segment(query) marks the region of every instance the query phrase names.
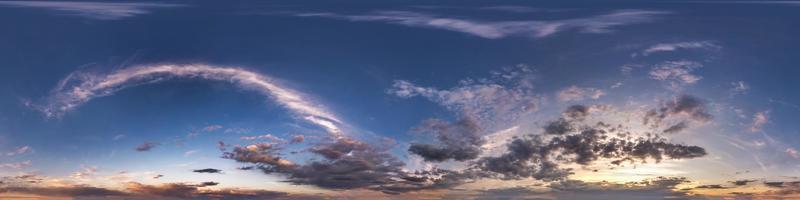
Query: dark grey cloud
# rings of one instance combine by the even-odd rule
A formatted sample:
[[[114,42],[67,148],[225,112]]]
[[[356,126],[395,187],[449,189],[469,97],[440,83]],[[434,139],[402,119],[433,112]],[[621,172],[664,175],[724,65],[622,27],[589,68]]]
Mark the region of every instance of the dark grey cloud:
[[[462,161],[471,160],[477,158],[481,152],[481,146],[486,142],[481,136],[481,129],[475,120],[471,118],[463,118],[455,123],[451,123],[437,119],[433,119],[427,120],[413,130],[415,132],[433,134],[439,143],[435,145],[429,144],[412,143],[408,150],[409,152],[420,156],[426,161],[442,162],[450,159],[458,161]]]
[[[198,185],[204,187],[207,186],[215,186],[220,184],[217,182],[209,181],[207,182],[203,182]]]
[[[704,185],[696,186],[695,189],[726,189],[730,187],[728,187],[717,184],[712,184],[710,185]]]
[[[141,144],[135,148],[136,151],[141,152],[148,151],[160,145],[160,143],[151,141],[147,141],[142,144]]]
[[[559,118],[559,119],[552,121],[548,122],[543,128],[545,134],[557,135],[561,135],[570,132],[574,130],[574,128],[571,122],[563,118]]]
[[[758,180],[734,180],[736,181],[731,181],[732,184],[738,186],[742,186],[746,185],[751,182],[755,182]]]
[[[545,135],[553,136],[547,140],[541,135],[529,135],[512,140],[507,146],[507,153],[498,156],[481,158],[477,163],[477,168],[483,170],[497,173],[501,178],[514,179],[531,178],[548,181],[565,179],[571,173],[570,169],[563,169],[559,167],[559,163],[573,163],[586,166],[601,158],[612,159],[612,164],[619,165],[626,161],[631,162],[639,161],[643,162],[649,159],[659,162],[664,159],[684,159],[700,157],[708,153],[701,147],[670,143],[657,135],[634,138],[619,138],[614,136],[625,131],[618,126],[613,126],[601,122],[590,126],[585,124],[581,126],[573,125],[574,121],[569,121],[563,118],[559,118],[545,126]],[[568,108],[566,113],[571,113],[581,109]]]
[[[268,143],[259,143],[251,145],[243,147],[235,146],[231,152],[224,152],[223,158],[231,159],[243,163],[257,164],[260,169],[267,171],[283,171],[290,170],[296,167],[293,163],[282,158],[278,153],[280,148]]]
[[[682,115],[699,122],[709,122],[713,117],[707,110],[705,101],[696,97],[689,95],[680,95],[667,103],[666,103],[661,107],[647,112],[644,118],[644,124],[646,125],[651,123],[658,124],[664,119],[671,116],[678,116]]]
[[[684,121],[682,121],[669,127],[663,130],[663,133],[667,134],[678,133],[682,131],[687,128],[688,128],[688,123]]]
[[[221,173],[222,171],[222,170],[211,168],[204,168],[206,169],[201,169],[193,170],[193,172],[198,173]]]

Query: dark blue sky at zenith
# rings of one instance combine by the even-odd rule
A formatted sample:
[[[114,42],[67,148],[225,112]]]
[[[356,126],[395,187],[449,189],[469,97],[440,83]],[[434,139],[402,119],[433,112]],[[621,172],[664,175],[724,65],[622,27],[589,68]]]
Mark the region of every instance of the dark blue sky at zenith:
[[[0,1],[0,92],[0,198],[17,198],[298,199],[302,198],[365,199],[522,199],[526,197],[548,199],[646,199],[670,197],[694,199],[751,198],[800,198],[800,124],[795,123],[800,113],[799,79],[800,1],[593,1],[589,2],[379,1],[168,1],[148,2]],[[206,168],[222,170],[218,173],[194,172]],[[566,129],[555,134],[553,127]]]

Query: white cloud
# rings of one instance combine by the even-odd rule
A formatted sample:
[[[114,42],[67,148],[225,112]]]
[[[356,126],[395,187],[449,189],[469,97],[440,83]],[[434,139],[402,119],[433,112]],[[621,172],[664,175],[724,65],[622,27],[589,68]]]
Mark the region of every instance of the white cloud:
[[[187,151],[184,153],[184,157],[188,157],[200,151],[198,150],[189,150],[191,151]]]
[[[26,161],[11,163],[0,163],[0,168],[5,168],[18,169],[16,170],[22,169],[31,165],[31,161],[30,160],[26,160]]]
[[[133,67],[115,71],[109,74],[93,74],[76,72],[63,79],[53,91],[46,104],[42,106],[34,106],[50,117],[57,117],[95,98],[112,95],[116,92],[126,88],[143,84],[160,82],[174,78],[191,78],[207,80],[231,82],[243,88],[257,91],[270,97],[281,105],[294,113],[297,118],[306,120],[310,123],[323,127],[330,133],[338,136],[342,133],[339,126],[343,123],[333,114],[317,103],[311,101],[303,94],[280,85],[270,77],[251,71],[239,68],[219,67],[201,64],[178,65],[168,64],[148,65]]]
[[[210,125],[205,127],[204,126],[203,131],[208,132],[212,132],[223,128],[223,126],[219,125]]]
[[[763,111],[761,112],[757,112],[753,117],[753,121],[751,124],[749,128],[751,132],[757,132],[761,131],[763,126],[769,123],[768,111]]]
[[[606,94],[603,90],[594,88],[583,88],[575,86],[571,86],[562,90],[557,93],[556,97],[560,102],[581,101],[587,99],[598,99]]]
[[[21,146],[14,150],[6,153],[6,156],[12,156],[24,154],[30,152],[34,149],[29,146]]]
[[[796,149],[792,148],[787,148],[785,152],[790,156],[796,159],[800,159],[800,151],[799,153]]]
[[[675,90],[679,90],[684,86],[693,84],[702,79],[700,76],[692,74],[694,70],[703,66],[702,64],[696,62],[690,61],[682,60],[680,61],[667,61],[659,64],[654,67],[649,73],[651,79],[658,80],[667,83],[669,88]]]
[[[120,3],[98,2],[77,2],[55,1],[0,1],[0,6],[26,7],[37,8],[42,8],[57,11],[91,19],[102,20],[114,20],[146,14],[150,13],[150,9],[161,8],[179,7],[184,5],[175,4],[155,3]]]
[[[710,41],[691,41],[693,42],[688,42],[666,43],[662,43],[653,45],[647,48],[640,53],[645,56],[651,54],[661,52],[666,52],[679,50],[684,49],[701,49],[714,50],[722,48],[718,45],[717,45]]]
[[[396,80],[392,88],[388,90],[388,93],[399,97],[408,98],[419,96],[426,98],[462,115],[475,118],[485,126],[510,122],[526,114],[537,111],[543,100],[541,96],[533,92],[533,87],[531,82],[534,77],[531,69],[524,65],[520,65],[515,68],[507,68],[501,72],[494,72],[492,78],[477,81],[469,79],[461,81],[460,85],[447,90],[442,90],[430,87],[422,87],[405,80]]]
[[[440,29],[464,33],[490,39],[495,39],[513,36],[545,37],[560,32],[574,30],[586,33],[607,33],[612,32],[612,28],[619,26],[648,22],[654,20],[656,15],[666,14],[668,12],[640,10],[619,10],[610,13],[591,17],[557,20],[532,20],[498,21],[477,20],[460,18],[439,16],[407,11],[383,11],[360,15],[348,15],[333,13],[302,13],[294,15],[301,17],[319,17],[357,21],[367,21],[382,22],[413,27],[422,27]]]
[[[242,140],[269,140],[274,142],[283,143],[287,143],[289,142],[284,139],[280,138],[271,134],[264,134],[266,135],[250,136],[243,136],[239,138]]]
[[[745,94],[749,91],[750,87],[748,84],[743,81],[737,81],[739,82],[735,82],[731,83],[732,89],[731,87],[730,92],[731,96],[739,95],[741,94]]]

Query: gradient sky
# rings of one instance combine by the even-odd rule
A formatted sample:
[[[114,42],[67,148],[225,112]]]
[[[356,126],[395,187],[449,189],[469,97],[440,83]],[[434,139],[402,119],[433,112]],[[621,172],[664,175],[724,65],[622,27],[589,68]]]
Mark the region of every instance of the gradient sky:
[[[580,3],[453,1],[325,2],[195,1],[125,2],[0,1],[0,94],[0,194],[1,198],[128,199],[534,199],[649,199],[800,198],[800,101],[799,86],[800,2],[785,1],[619,1]]]

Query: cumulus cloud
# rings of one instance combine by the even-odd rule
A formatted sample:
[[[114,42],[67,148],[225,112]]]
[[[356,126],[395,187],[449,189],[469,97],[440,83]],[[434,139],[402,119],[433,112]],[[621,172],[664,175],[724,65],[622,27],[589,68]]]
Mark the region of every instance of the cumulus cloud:
[[[587,166],[600,158],[611,159],[613,165],[619,165],[626,161],[630,162],[652,160],[659,162],[664,159],[686,159],[699,157],[707,155],[705,149],[697,146],[692,146],[670,143],[657,135],[653,136],[633,138],[629,137],[614,137],[618,134],[629,132],[618,126],[613,126],[602,122],[592,125],[580,124],[580,119],[569,120],[564,118],[559,119],[544,127],[544,134],[551,136],[546,138],[541,135],[529,135],[512,140],[507,146],[507,153],[494,157],[483,157],[478,163],[478,168],[484,170],[496,173],[502,178],[511,179],[531,178],[548,181],[561,180],[572,174],[571,169],[561,168],[559,164],[575,164]],[[566,112],[575,112],[569,110],[576,110],[571,108]]]
[[[713,117],[707,110],[705,101],[694,96],[684,94],[676,97],[660,106],[659,108],[650,110],[645,115],[643,119],[645,125],[651,124],[656,127],[661,124],[664,119],[670,117],[684,117],[699,122],[709,122]],[[679,122],[681,123],[671,126],[675,128],[671,132],[682,130],[688,128],[684,122]]]
[[[160,143],[151,141],[146,141],[135,148],[136,151],[141,152],[148,151],[160,145]]]
[[[153,9],[181,7],[185,5],[178,4],[156,3],[132,3],[110,2],[85,2],[49,1],[0,1],[0,6],[40,8],[51,10],[66,14],[97,20],[116,20],[150,13]]]
[[[452,17],[440,16],[415,12],[403,11],[381,11],[358,15],[352,15],[332,13],[301,13],[293,15],[301,17],[318,17],[347,20],[358,22],[381,22],[406,26],[439,29],[464,33],[488,39],[497,39],[510,36],[545,37],[561,32],[570,31],[577,31],[585,33],[606,33],[613,32],[613,28],[620,26],[643,23],[652,21],[658,16],[668,12],[643,10],[618,10],[609,13],[590,17],[556,20],[528,20],[500,21],[480,20]]]
[[[655,67],[650,70],[649,74],[651,79],[661,81],[667,84],[667,87],[673,90],[679,90],[685,86],[694,84],[698,81],[702,79],[702,77],[694,74],[692,72],[697,69],[703,67],[703,65],[697,62],[684,60],[678,61],[666,61],[656,65]]]
[[[598,99],[606,94],[603,90],[594,88],[583,88],[575,86],[571,86],[559,91],[556,96],[557,99],[562,102],[581,101],[587,99]]]
[[[713,42],[709,41],[691,41],[689,42],[665,43],[661,43],[653,45],[647,48],[641,52],[642,55],[647,56],[654,53],[663,52],[667,52],[680,50],[691,49],[695,49],[716,50],[722,48]]]
[[[431,161],[442,162],[450,159],[458,161],[463,161],[475,159],[481,154],[481,146],[486,142],[481,136],[481,129],[473,119],[468,118],[464,118],[452,124],[442,120],[434,119],[426,120],[422,125],[415,128],[414,132],[427,133],[434,135],[439,143],[438,145],[416,143],[412,143],[407,151],[420,156],[426,161]]]
[[[330,133],[336,135],[340,134],[340,127],[342,123],[339,119],[325,108],[311,101],[304,94],[281,86],[270,77],[248,70],[237,68],[219,67],[200,64],[179,65],[167,64],[149,65],[137,66],[115,71],[108,74],[100,74],[80,72],[74,72],[61,81],[46,100],[46,104],[36,107],[50,117],[60,116],[69,111],[95,98],[113,95],[114,93],[123,89],[139,85],[159,82],[175,78],[189,78],[218,81],[227,81],[235,84],[243,88],[255,90],[270,97],[281,105],[293,112],[299,118],[324,128]]]

